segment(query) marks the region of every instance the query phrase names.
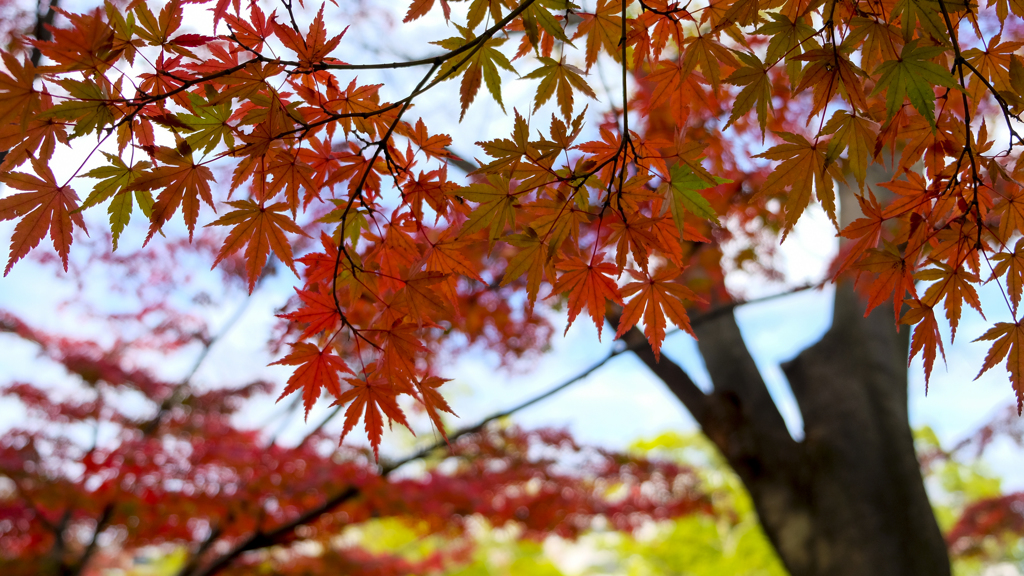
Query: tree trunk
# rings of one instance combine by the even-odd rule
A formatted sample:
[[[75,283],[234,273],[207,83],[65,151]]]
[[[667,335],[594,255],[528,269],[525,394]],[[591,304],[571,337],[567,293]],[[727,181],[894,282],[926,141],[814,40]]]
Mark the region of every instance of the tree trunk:
[[[749,489],[764,530],[792,576],[949,576],[950,566],[946,547],[930,506],[914,449],[907,411],[907,365],[909,326],[897,333],[890,307],[882,305],[865,318],[863,304],[848,283],[837,286],[833,327],[820,340],[783,366],[804,420],[804,440],[793,440],[747,349],[731,311],[694,324],[698,345],[715,388],[705,395],[680,367],[663,356],[657,364],[648,346],[637,354],[683,403]],[[839,186],[845,206],[856,205],[847,186]],[[634,328],[625,338],[632,343],[644,337]],[[873,174],[876,180],[890,179],[882,174]]]

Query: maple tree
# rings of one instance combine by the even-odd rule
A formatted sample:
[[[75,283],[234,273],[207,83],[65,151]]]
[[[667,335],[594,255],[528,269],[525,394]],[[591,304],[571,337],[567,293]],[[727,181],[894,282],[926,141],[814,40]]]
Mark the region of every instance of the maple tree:
[[[443,437],[448,405],[436,360],[458,338],[515,354],[543,348],[545,320],[533,313],[537,302],[566,302],[570,326],[585,309],[599,331],[611,319],[617,333],[681,398],[734,466],[749,460],[730,447],[722,410],[744,410],[709,404],[661,351],[670,323],[698,337],[722,399],[732,393],[709,359],[742,347],[724,280],[727,270],[744,266],[779,272],[756,254],[766,238],[784,240],[815,199],[846,241],[828,280],[855,278],[866,303],[858,317],[891,301],[888,324],[911,326],[910,351],[922,357],[927,378],[943,351],[942,324],[956,332],[964,303],[982,313],[978,285],[998,282],[1009,319],[971,337],[993,343],[980,372],[1005,364],[1020,407],[1024,405],[1018,307],[1024,285],[1018,234],[1024,232],[1020,115],[1024,109],[1024,7],[1014,0],[993,0],[990,11],[960,0],[724,0],[720,2],[517,0],[414,0],[402,25],[442,19],[451,36],[425,39],[422,57],[385,62],[344,62],[348,34],[326,6],[219,2],[109,2],[74,14],[51,4],[34,39],[1,54],[6,72],[0,72],[0,181],[15,191],[0,201],[0,219],[15,221],[6,275],[48,236],[65,271],[70,268],[73,242],[87,233],[86,219],[106,202],[112,249],[119,255],[133,227],[144,227],[143,248],[170,241],[182,221],[194,252],[213,251],[213,266],[237,266],[250,293],[273,262],[285,265],[298,280],[277,364],[294,368],[281,397],[297,394],[306,413],[325,395],[340,407],[346,436],[360,425],[377,459],[385,423],[409,426],[405,406],[420,406]],[[415,107],[448,83],[457,83],[460,121],[487,95],[508,115],[509,136],[470,144],[431,129]],[[792,573],[817,573],[787,551],[788,528],[768,529]],[[156,430],[182,397],[168,389],[153,389],[161,414],[142,430]],[[507,105],[502,91],[514,74],[534,89],[528,102]],[[53,162],[67,147],[84,155],[81,165],[55,175]],[[360,77],[391,70],[407,75],[410,84],[362,83]],[[617,87],[598,90],[594,71],[607,64],[620,73]],[[208,10],[207,28],[194,28],[185,10]],[[792,442],[773,420],[764,441]],[[899,337],[871,334],[874,343],[899,349]],[[763,522],[773,523],[760,491],[753,490]],[[733,357],[733,370],[752,379],[742,357]],[[931,549],[938,529],[916,530]],[[748,485],[760,477],[754,468],[737,471]],[[725,243],[749,247],[728,256]],[[700,329],[690,316],[707,314]]]

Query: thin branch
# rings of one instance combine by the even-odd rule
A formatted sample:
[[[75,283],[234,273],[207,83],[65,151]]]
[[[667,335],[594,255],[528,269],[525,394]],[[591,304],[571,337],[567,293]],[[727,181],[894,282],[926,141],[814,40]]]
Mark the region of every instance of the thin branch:
[[[251,293],[243,302],[219,332],[205,341],[203,347],[185,376],[166,398],[162,401],[157,413],[153,418],[141,426],[140,429],[144,435],[149,436],[157,430],[170,409],[187,399],[190,395],[187,391],[194,376],[205,361],[214,345],[224,337],[237,323],[241,319],[252,300]]]
[[[112,517],[115,506],[114,502],[109,502],[104,507],[97,521],[91,540],[82,553],[79,559],[68,572],[68,576],[77,576],[81,574],[96,550],[99,536],[109,523]]]

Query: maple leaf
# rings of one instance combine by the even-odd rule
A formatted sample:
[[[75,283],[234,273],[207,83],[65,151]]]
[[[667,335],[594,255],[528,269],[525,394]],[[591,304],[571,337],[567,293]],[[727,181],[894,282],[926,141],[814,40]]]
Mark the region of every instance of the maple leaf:
[[[812,189],[832,221],[836,223],[835,193],[833,187],[833,179],[843,180],[842,174],[832,165],[827,162],[824,150],[825,146],[810,142],[802,136],[789,133],[776,133],[788,143],[776,146],[763,153],[756,156],[773,160],[782,160],[782,163],[773,170],[756,196],[778,194],[785,197],[785,226],[783,232],[783,240],[809,205]]]
[[[880,75],[872,94],[886,90],[886,104],[887,118],[891,119],[903,105],[905,98],[909,98],[911,103],[931,126],[935,127],[934,105],[935,97],[933,86],[941,86],[952,89],[961,89],[948,69],[942,67],[929,61],[946,52],[943,46],[918,46],[918,40],[912,40],[904,46],[898,59],[883,62],[874,73]]]
[[[622,0],[599,0],[594,14],[585,13],[579,14],[582,18],[573,39],[586,37],[586,70],[589,70],[596,61],[601,47],[617,61],[621,63],[622,49],[621,43],[622,29]]]
[[[44,161],[48,161],[52,158],[57,142],[67,145],[71,145],[64,124],[53,119],[42,119],[37,115],[24,125],[14,122],[4,125],[0,125],[0,150],[7,150],[7,154],[0,163],[0,170],[9,170],[22,164],[31,157]],[[43,110],[52,104],[48,95],[43,95]]]
[[[267,155],[271,158],[264,166],[266,174],[273,177],[273,182],[257,192],[257,198],[266,201],[276,196],[280,191],[284,191],[287,204],[290,208],[294,217],[300,204],[299,199],[299,191],[303,188],[306,192],[300,206],[305,207],[315,198],[320,198],[317,191],[320,187],[315,181],[315,172],[313,168],[304,162],[299,148],[285,149],[275,149]]]
[[[843,54],[830,48],[823,48],[807,51],[795,59],[809,61],[808,65],[801,75],[801,80],[794,93],[798,93],[810,87],[814,88],[813,103],[809,116],[814,117],[825,108],[836,94],[843,94],[854,110],[866,111],[868,107],[860,77],[867,75]]]
[[[417,334],[421,327],[416,324],[397,320],[387,329],[378,331],[378,339],[381,356],[376,366],[376,372],[383,376],[395,390],[406,391],[416,375],[416,360],[423,355],[426,349]]]
[[[704,75],[708,80],[715,91],[719,90],[722,64],[731,69],[741,68],[741,65],[731,51],[708,34],[689,38],[685,41],[686,47],[683,53],[682,60],[683,76],[689,75],[699,64]]]
[[[60,103],[40,114],[40,119],[55,118],[70,121],[75,125],[71,138],[98,131],[116,120],[114,112],[107,103],[111,96],[106,88],[92,81],[80,81],[65,79],[59,84],[69,92],[71,99]]]
[[[96,168],[81,175],[84,177],[101,179],[84,201],[80,211],[112,198],[113,199],[108,208],[109,220],[111,227],[113,251],[117,249],[119,238],[128,222],[133,211],[133,195],[145,217],[150,218],[154,201],[151,194],[145,190],[131,190],[131,184],[153,164],[147,161],[140,161],[129,167],[119,156],[103,153],[112,164],[109,166]]]
[[[1017,396],[1018,416],[1022,413],[1024,403],[1024,356],[1021,352],[1021,347],[1024,342],[1024,327],[1020,322],[1014,323],[1001,322],[996,324],[975,341],[994,341],[985,359],[983,366],[976,379],[1005,358],[1007,359],[1006,366],[1010,375],[1010,379]]]
[[[961,313],[961,303],[966,302],[978,311],[984,317],[978,295],[971,283],[978,283],[979,279],[977,275],[960,266],[954,268],[936,260],[930,261],[936,268],[926,269],[915,274],[915,280],[936,281],[929,286],[921,299],[922,303],[928,306],[935,306],[939,300],[945,298],[946,315],[952,329],[954,339]]]
[[[877,125],[870,119],[841,110],[837,110],[822,130],[822,134],[835,134],[829,142],[825,160],[830,163],[834,162],[844,150],[846,150],[849,166],[862,190],[864,186],[869,162],[873,154],[874,144],[877,138]]]
[[[564,118],[571,119],[574,99],[573,94],[574,89],[579,91],[591,98],[596,98],[596,95],[583,78],[582,71],[563,60],[558,61],[545,57],[539,57],[539,61],[542,65],[528,74],[523,78],[536,79],[541,79],[534,101],[534,112],[554,95]]]
[[[774,110],[771,102],[772,94],[772,86],[767,69],[757,56],[739,52],[737,56],[744,66],[735,70],[724,82],[744,87],[737,96],[729,119],[723,131],[731,125],[739,118],[748,112],[756,105],[757,117],[763,136],[766,130],[769,109]]]
[[[1013,311],[1016,312],[1024,289],[1024,238],[1020,238],[1016,243],[1012,252],[1000,252],[990,258],[996,263],[992,271],[991,280],[1006,275],[1006,284],[1013,307]]]
[[[849,239],[860,239],[855,243],[844,248],[845,257],[836,272],[836,277],[852,264],[857,261],[866,250],[875,248],[881,238],[882,226],[885,220],[881,207],[874,195],[869,188],[869,198],[858,195],[857,199],[864,217],[855,220],[840,232],[842,236]]]
[[[782,14],[770,12],[766,14],[770,20],[755,31],[755,34],[770,36],[764,62],[772,65],[785,60],[787,74],[794,86],[800,80],[801,64],[796,58],[806,50],[812,50],[820,47],[815,37],[815,30],[801,18],[793,20]]]
[[[915,325],[911,342],[910,361],[920,352],[922,356],[926,380],[926,391],[934,365],[937,350],[941,352],[944,362],[945,358],[944,350],[933,308],[925,304],[918,299],[912,298],[904,301],[909,307],[900,321],[901,324],[910,325]]]
[[[711,184],[696,174],[687,166],[675,164],[670,168],[670,180],[662,185],[659,190],[665,197],[665,202],[662,206],[663,213],[666,208],[670,209],[681,239],[684,234],[684,213],[689,212],[701,218],[720,224],[714,209],[699,191],[713,187],[719,184],[732,182],[728,180],[715,177],[715,184]]]
[[[296,53],[299,57],[299,70],[312,70],[326,61],[331,60],[328,56],[340,43],[341,39],[347,31],[347,27],[337,36],[328,39],[323,17],[324,4],[323,3],[309,30],[304,38],[296,31],[289,26],[274,21],[273,25],[275,33],[285,46]]]
[[[234,128],[227,123],[232,113],[231,103],[211,104],[199,96],[191,93],[188,96],[195,114],[178,114],[177,118],[184,124],[187,132],[195,132],[187,137],[186,141],[193,150],[201,150],[205,154],[210,154],[221,141],[229,148],[235,147],[233,132]]]
[[[588,263],[577,257],[560,262],[555,268],[564,271],[552,288],[552,296],[568,292],[569,316],[566,333],[585,304],[598,330],[599,340],[603,328],[606,301],[610,300],[621,305],[622,299],[618,288],[610,276],[617,275],[617,269],[613,264],[603,261],[603,254],[598,253],[594,255]]]
[[[420,172],[417,178],[408,178],[402,188],[403,196],[405,200],[418,220],[423,220],[423,201],[435,212],[435,224],[441,217],[448,218],[453,207],[452,199],[458,187],[455,183],[447,180],[447,167],[443,166],[440,170],[436,170],[425,173]]]
[[[188,228],[190,241],[198,218],[200,198],[213,208],[213,201],[209,182],[215,179],[209,168],[195,163],[190,152],[186,155],[175,149],[160,146],[155,153],[156,158],[165,164],[148,171],[137,177],[131,186],[131,190],[151,190],[162,189],[153,205],[151,217],[151,226],[145,242],[148,243],[156,232],[169,220],[180,205],[183,209],[185,222]]]
[[[6,52],[0,52],[8,72],[0,71],[0,126],[16,123],[24,129],[32,115],[36,113],[40,104],[40,94],[32,87],[37,73],[34,66],[29,61],[24,65],[12,55]]]
[[[477,45],[468,56],[457,56],[449,59],[437,70],[437,79],[453,79],[461,73],[463,78],[460,90],[461,112],[460,121],[464,118],[469,106],[473,101],[483,81],[491,95],[504,111],[504,107],[501,96],[501,80],[498,69],[499,67],[510,72],[516,72],[508,58],[498,49],[506,40],[505,39],[489,39]],[[456,51],[471,42],[479,41],[470,29],[455,25],[462,35],[433,43],[449,51]]]
[[[445,441],[449,442],[440,413],[442,411],[457,416],[441,394],[437,390],[441,385],[451,380],[433,376],[429,376],[415,381],[416,388],[419,393],[422,403],[435,427],[441,434]]]
[[[666,335],[666,325],[668,320],[695,338],[683,301],[706,302],[688,288],[674,281],[680,274],[680,270],[671,266],[666,266],[651,275],[638,273],[632,270],[626,271],[638,281],[626,284],[622,289],[622,296],[627,297],[637,295],[624,306],[615,338],[620,338],[642,319],[644,323],[644,333],[653,351],[656,361],[660,359],[660,350]]]
[[[501,279],[500,286],[505,286],[520,278],[523,274],[527,274],[527,310],[532,312],[540,287],[549,263],[548,245],[538,235],[534,229],[527,227],[523,234],[510,235],[504,240],[520,249],[511,260],[510,259]],[[548,274],[552,279],[554,274]]]
[[[894,318],[899,318],[900,307],[905,295],[909,293],[916,296],[914,285],[913,266],[904,259],[896,248],[890,244],[885,243],[884,250],[872,249],[867,250],[865,255],[858,263],[858,268],[871,272],[876,275],[867,289],[869,300],[866,306],[865,315],[889,298],[893,298],[894,308]]]
[[[397,391],[384,379],[369,378],[365,380],[356,378],[345,378],[352,387],[339,396],[335,404],[341,406],[348,404],[345,414],[345,421],[341,437],[342,441],[362,417],[365,429],[373,450],[375,459],[379,460],[379,448],[383,431],[383,417],[387,416],[389,422],[399,422],[412,432],[403,412],[396,402]]]
[[[951,15],[958,8],[963,9],[966,4],[953,0],[944,3],[944,7],[936,1],[926,0],[897,0],[893,6],[889,21],[894,22],[899,18],[903,27],[903,38],[905,42],[910,43],[918,23],[934,39],[944,43],[948,42],[946,35],[947,31],[942,16],[943,11],[948,10]]]
[[[339,373],[354,374],[343,360],[331,351],[330,347],[322,350],[311,343],[300,342],[292,344],[292,353],[270,365],[283,365],[298,366],[287,382],[287,386],[277,401],[301,389],[306,417],[320,395],[322,387],[338,399],[343,396],[340,387]]]
[[[446,148],[451,145],[452,141],[451,136],[444,134],[429,135],[423,122],[422,118],[418,118],[415,129],[409,136],[411,141],[430,158],[447,158],[453,156]]]
[[[516,209],[518,202],[516,195],[510,188],[511,184],[504,176],[488,175],[486,183],[475,183],[454,191],[453,195],[459,196],[471,201],[479,203],[478,207],[471,212],[469,218],[465,223],[459,233],[460,238],[468,236],[487,227],[489,240],[492,244],[503,234],[506,224],[514,228],[516,220]]]
[[[94,72],[99,75],[106,71],[122,53],[114,50],[114,34],[112,29],[104,20],[104,10],[96,7],[90,14],[77,14],[68,12],[55,6],[55,12],[67,18],[71,26],[54,27],[48,28],[53,40],[45,42],[37,40],[31,42],[42,54],[57,65],[38,68],[42,71],[73,71]]]
[[[439,239],[430,246],[425,255],[425,270],[432,272],[439,272],[444,274],[448,277],[440,286],[440,290],[453,305],[458,303],[458,295],[456,291],[456,273],[484,284],[485,282],[474,269],[473,265],[469,262],[463,252],[472,243],[452,239],[452,229],[448,228]]]
[[[25,192],[0,199],[0,221],[22,217],[16,225],[11,239],[10,256],[4,275],[9,273],[14,264],[38,244],[48,230],[54,247],[61,259],[64,269],[68,270],[68,257],[73,238],[74,224],[85,230],[85,224],[77,209],[78,196],[68,185],[59,186],[50,168],[40,160],[32,159],[33,168],[39,177],[28,174],[13,172],[0,174],[0,181],[8,186]]]
[[[627,255],[631,252],[636,263],[645,273],[648,269],[648,255],[652,248],[658,244],[657,238],[652,234],[650,229],[654,221],[649,218],[645,218],[634,214],[626,214],[631,219],[624,221],[620,218],[608,224],[613,233],[608,240],[613,241],[617,240],[616,251],[616,264],[619,270],[625,269],[627,264]]]
[[[284,232],[307,236],[304,231],[285,215],[280,213],[289,209],[288,203],[279,203],[265,207],[251,200],[228,202],[235,209],[206,226],[234,226],[214,262],[213,267],[245,246],[246,269],[248,278],[248,288],[251,293],[271,251],[298,276],[294,266],[291,246]]]
[[[297,294],[303,303],[303,307],[294,312],[278,315],[278,317],[295,322],[309,324],[299,336],[300,340],[308,338],[324,331],[330,332],[334,330],[341,320],[335,300],[328,295],[317,292],[295,288]]]
[[[409,278],[402,281],[403,285],[392,302],[392,306],[405,311],[418,326],[431,323],[435,320],[439,320],[451,314],[451,308],[436,290],[435,286],[448,278],[448,273],[432,271],[417,272]]]

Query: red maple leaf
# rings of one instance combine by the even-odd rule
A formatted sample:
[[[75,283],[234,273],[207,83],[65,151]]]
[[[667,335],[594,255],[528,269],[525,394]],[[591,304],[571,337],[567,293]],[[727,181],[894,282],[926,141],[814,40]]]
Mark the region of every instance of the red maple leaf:
[[[289,379],[285,388],[278,400],[301,389],[306,417],[320,395],[322,387],[337,398],[341,397],[339,373],[343,372],[354,374],[342,358],[332,353],[329,347],[323,350],[310,343],[299,342],[292,345],[292,353],[270,365],[283,365],[298,366]]]
[[[183,208],[185,222],[191,239],[198,219],[200,198],[213,208],[210,184],[214,179],[211,170],[205,166],[195,164],[191,152],[186,155],[175,149],[160,146],[155,152],[155,158],[165,164],[141,175],[132,184],[133,190],[148,190],[163,189],[158,196],[152,208],[151,225],[145,242],[148,243],[156,232],[161,229],[179,207]]]
[[[603,261],[603,254],[599,253],[592,257],[589,264],[577,257],[559,263],[556,268],[565,272],[558,279],[552,289],[552,295],[568,292],[569,318],[566,332],[585,304],[598,330],[599,339],[604,325],[605,304],[609,299],[622,305],[622,300],[616,285],[611,277],[617,274],[617,269],[613,264]]]
[[[412,431],[396,399],[397,391],[385,379],[372,377],[366,380],[355,378],[345,379],[353,387],[338,397],[336,404],[341,405],[351,402],[346,410],[342,439],[351,431],[362,416],[367,434],[374,452],[375,458],[379,460],[379,447],[383,431],[383,416],[387,416],[390,422],[396,421]]]
[[[341,320],[335,301],[328,295],[306,290],[300,290],[296,288],[295,290],[305,306],[294,312],[278,315],[278,317],[297,322],[309,324],[304,331],[300,334],[299,339],[304,339],[323,331],[332,331]]]

